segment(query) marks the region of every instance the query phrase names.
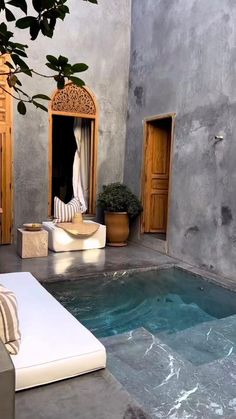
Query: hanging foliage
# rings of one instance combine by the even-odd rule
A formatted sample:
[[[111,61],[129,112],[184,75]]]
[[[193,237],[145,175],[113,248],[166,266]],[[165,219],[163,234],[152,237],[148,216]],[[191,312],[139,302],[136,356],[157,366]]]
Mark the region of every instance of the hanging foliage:
[[[45,74],[41,74],[27,64],[27,51],[28,45],[17,42],[15,40],[14,32],[10,31],[7,26],[8,22],[15,22],[15,26],[20,29],[28,31],[32,41],[36,40],[38,36],[43,35],[52,39],[58,20],[64,20],[66,15],[70,13],[68,5],[69,0],[32,0],[31,2],[34,10],[33,14],[28,15],[28,8],[26,0],[0,0],[0,14],[5,18],[5,22],[0,23],[0,55],[10,54],[11,59],[5,63],[8,69],[5,73],[0,73],[6,75],[8,84],[11,89],[9,92],[0,86],[5,92],[10,94],[14,99],[18,100],[18,112],[24,116],[26,113],[26,104],[31,103],[37,108],[47,111],[47,108],[39,101],[47,101],[51,99],[46,95],[39,93],[40,94],[31,95],[24,91],[20,77],[22,73],[30,77],[35,75],[54,79],[58,89],[63,89],[67,80],[79,86],[84,86],[84,81],[76,74],[86,71],[88,67],[85,63],[69,63],[68,58],[61,55],[58,57],[51,55],[46,55],[46,66],[55,73],[50,75]],[[16,9],[20,10],[24,16],[17,19],[14,14]],[[97,0],[82,0],[92,3],[97,4]]]

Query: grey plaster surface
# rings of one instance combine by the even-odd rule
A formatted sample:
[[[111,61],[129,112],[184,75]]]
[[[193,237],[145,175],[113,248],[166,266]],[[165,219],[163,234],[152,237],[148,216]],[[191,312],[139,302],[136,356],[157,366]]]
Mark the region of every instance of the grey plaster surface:
[[[169,250],[171,255],[194,265],[231,277],[236,277],[236,248],[235,244],[236,222],[236,201],[235,188],[236,168],[235,164],[236,150],[235,136],[236,132],[235,111],[236,105],[235,54],[235,29],[236,9],[234,1],[208,0],[185,0],[181,1],[169,0],[166,8],[166,0],[132,0],[132,11],[131,52],[128,113],[124,179],[136,193],[140,194],[143,141],[143,128],[142,121],[145,117],[172,112],[177,113],[174,146],[169,232]],[[225,138],[221,141],[215,139],[215,135],[221,135]]]
[[[52,40],[41,35],[34,43],[29,42],[29,63],[36,71],[48,74],[52,74],[50,70],[45,67],[46,55],[51,54],[56,56],[63,55],[68,57],[71,63],[84,62],[89,65],[89,70],[81,76],[97,97],[100,115],[99,124],[98,169],[98,190],[102,184],[114,181],[122,181],[123,175],[125,141],[130,45],[131,0],[100,0],[98,6],[81,0],[71,0],[69,5],[71,12],[63,22],[59,22]],[[45,220],[47,216],[48,186],[48,114],[28,105],[28,111],[25,117],[20,116],[15,109],[14,116],[14,211],[16,228],[24,222],[33,222]],[[35,76],[31,78],[26,76],[22,78],[26,91],[33,94],[42,93],[51,96],[57,86],[51,80]],[[25,43],[29,41],[29,36],[26,31],[14,29],[19,42]]]
[[[236,416],[236,388],[235,383],[236,357],[232,352],[216,361],[199,366],[195,366],[181,356],[157,337],[151,334],[146,330],[142,328],[124,334],[102,339],[108,353],[108,366],[110,370],[128,391],[132,395],[141,403],[152,418],[190,419],[201,419],[232,418]],[[194,327],[189,334],[194,337]],[[202,333],[207,338],[203,328]]]
[[[148,419],[149,417],[140,406],[127,392],[117,380],[107,370],[103,370],[81,376],[45,386],[16,393],[16,415],[15,419],[31,419],[35,418],[40,419]]]

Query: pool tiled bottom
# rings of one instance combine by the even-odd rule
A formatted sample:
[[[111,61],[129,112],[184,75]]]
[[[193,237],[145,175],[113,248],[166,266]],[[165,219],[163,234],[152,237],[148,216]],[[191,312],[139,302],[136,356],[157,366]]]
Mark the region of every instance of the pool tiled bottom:
[[[189,418],[194,419],[236,418],[236,357],[234,349],[236,338],[236,315],[222,319],[204,323],[169,336],[161,334],[154,336],[143,327],[123,334],[102,339],[108,353],[108,368],[126,389],[145,409],[154,418],[185,419]],[[178,353],[170,347],[172,346],[178,349]],[[199,353],[202,358],[200,363]]]

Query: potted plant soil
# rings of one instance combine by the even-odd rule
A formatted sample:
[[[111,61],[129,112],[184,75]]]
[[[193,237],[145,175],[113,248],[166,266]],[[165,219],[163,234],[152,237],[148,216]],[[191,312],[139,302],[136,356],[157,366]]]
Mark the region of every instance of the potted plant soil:
[[[98,197],[97,206],[103,209],[105,214],[105,222],[107,229],[107,244],[110,246],[126,246],[129,233],[129,227],[130,221],[136,218],[142,210],[142,206],[139,200],[126,185],[119,183],[112,183],[104,186],[102,191]]]

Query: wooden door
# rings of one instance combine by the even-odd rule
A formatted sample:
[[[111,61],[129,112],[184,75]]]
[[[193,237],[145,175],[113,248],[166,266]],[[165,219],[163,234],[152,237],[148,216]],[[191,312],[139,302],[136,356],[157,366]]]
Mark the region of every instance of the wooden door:
[[[171,129],[171,121],[169,118],[165,120],[158,120],[150,122],[147,122],[146,129],[145,165],[144,204],[144,232],[149,233],[166,233],[167,224],[168,202],[169,173],[170,161]]]
[[[6,77],[0,74],[0,244],[6,244],[11,243],[12,237],[12,140],[11,136],[12,128],[12,103],[11,96],[6,93],[9,89],[6,81]],[[10,58],[6,56],[2,56],[0,59],[0,73],[3,73],[7,68],[4,64],[6,59]]]

